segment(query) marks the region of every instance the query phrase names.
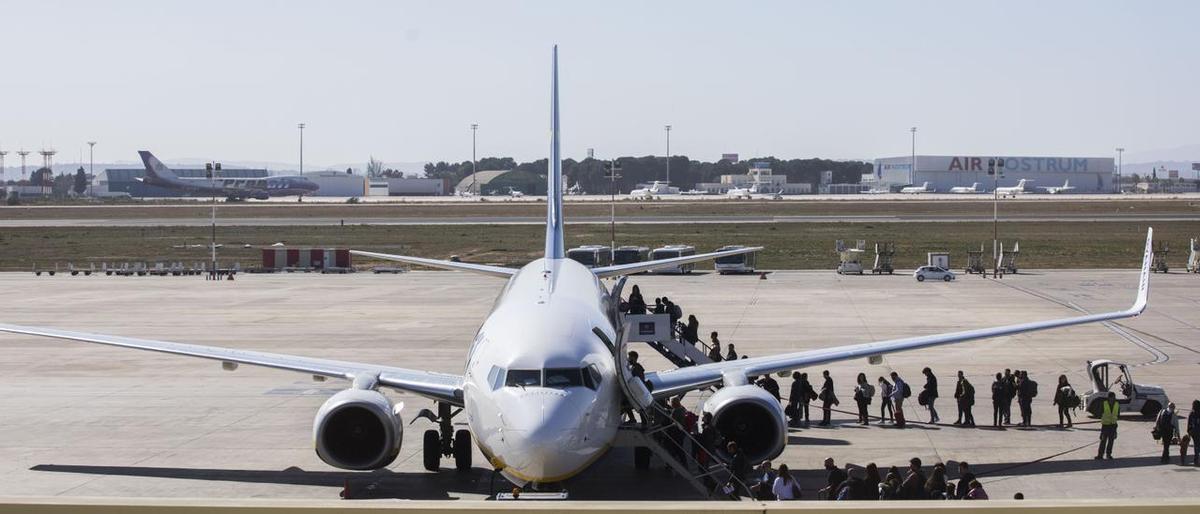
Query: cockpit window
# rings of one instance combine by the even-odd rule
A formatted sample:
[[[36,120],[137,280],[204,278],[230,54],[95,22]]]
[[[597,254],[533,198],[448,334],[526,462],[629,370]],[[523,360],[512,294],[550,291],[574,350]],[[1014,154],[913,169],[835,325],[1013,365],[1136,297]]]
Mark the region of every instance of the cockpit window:
[[[518,386],[523,387],[537,387],[541,385],[541,370],[508,370],[506,378],[505,385],[512,387]]]
[[[584,385],[590,389],[597,390],[601,382],[602,377],[598,369],[595,364],[591,364],[583,369],[583,375]]]
[[[545,386],[551,388],[563,388],[581,386],[583,385],[582,373],[580,368],[550,368],[545,370]]]

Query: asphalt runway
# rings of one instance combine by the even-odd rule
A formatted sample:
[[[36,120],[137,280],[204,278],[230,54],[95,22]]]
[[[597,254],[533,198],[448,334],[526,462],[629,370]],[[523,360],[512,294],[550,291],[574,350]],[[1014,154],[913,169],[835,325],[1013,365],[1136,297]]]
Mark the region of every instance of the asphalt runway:
[[[615,223],[625,225],[696,224],[844,223],[848,222],[869,223],[952,223],[992,221],[992,216],[935,215],[895,215],[721,216],[665,215],[661,216],[635,216],[617,217]],[[340,218],[318,217],[281,217],[217,218],[217,226],[280,226],[351,225],[412,226],[437,225],[545,225],[545,218],[534,216],[473,216],[469,217],[352,217]],[[12,219],[0,220],[0,228],[39,227],[96,227],[211,226],[208,218],[93,218],[37,219]],[[1001,216],[1001,221],[1047,222],[1067,221],[1074,222],[1159,222],[1200,220],[1200,214],[1115,214],[1111,215],[1019,215]],[[600,216],[566,217],[567,225],[610,224],[611,218]]]
[[[383,472],[346,473],[321,463],[310,446],[313,414],[329,396],[348,385],[337,381],[318,383],[301,374],[243,366],[231,373],[212,361],[0,333],[0,497],[22,496],[335,499],[347,483],[362,497],[397,499],[478,499],[505,488],[477,451],[471,473],[429,472],[421,468],[420,443],[426,420],[407,425],[400,457]],[[882,366],[856,360],[829,366],[844,410],[851,411],[853,378],[860,370],[873,378],[895,370],[919,388],[921,367],[932,366],[940,379],[942,425],[917,424],[907,430],[855,425],[853,414],[836,412],[832,428],[792,429],[787,449],[775,464],[787,463],[798,475],[806,498],[812,499],[823,478],[821,460],[902,467],[914,455],[926,463],[970,461],[992,498],[1010,498],[1018,490],[1030,498],[1163,498],[1194,494],[1196,468],[1157,464],[1160,447],[1149,437],[1150,422],[1123,419],[1113,461],[1093,461],[1097,425],[1083,420],[1071,430],[1056,429],[1050,391],[1058,374],[1066,374],[1078,390],[1086,391],[1085,360],[1107,357],[1132,364],[1135,382],[1161,385],[1182,408],[1199,396],[1200,326],[1196,319],[1198,275],[1153,275],[1149,310],[1140,317],[1107,326],[1087,325],[886,356]],[[198,278],[36,277],[28,273],[0,273],[0,321],[149,338],[461,372],[470,339],[504,282],[497,279],[450,272],[412,272],[398,275],[245,275],[232,282],[210,282]],[[701,332],[719,331],[723,341],[752,356],[1059,317],[1124,308],[1134,299],[1136,271],[1032,271],[995,280],[966,275],[951,283],[918,283],[909,276],[840,276],[827,271],[773,273],[767,276],[633,276],[648,298],[666,294],[701,321]],[[962,369],[979,391],[975,412],[981,426],[990,421],[989,376],[1004,368],[1027,369],[1042,387],[1034,406],[1035,429],[954,428],[953,376]],[[644,472],[633,471],[631,450],[617,448],[567,486],[575,500],[693,500],[697,495],[659,464]],[[405,406],[405,421],[432,403],[409,394],[387,393]],[[664,369],[667,361],[641,347],[648,369]],[[691,393],[683,404],[697,410],[705,396]],[[928,420],[926,411],[910,404],[909,419]],[[791,380],[779,379],[786,392]]]

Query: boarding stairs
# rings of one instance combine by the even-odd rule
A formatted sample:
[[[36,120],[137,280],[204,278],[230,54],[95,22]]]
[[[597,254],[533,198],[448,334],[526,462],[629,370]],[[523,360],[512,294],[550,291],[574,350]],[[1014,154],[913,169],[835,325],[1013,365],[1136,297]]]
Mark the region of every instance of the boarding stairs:
[[[623,404],[633,417],[620,425],[613,446],[634,448],[636,466],[640,468],[649,467],[649,455],[655,455],[699,493],[709,498],[729,497],[721,488],[726,484],[734,484],[738,490],[748,490],[742,483],[732,476],[727,465],[714,454],[706,465],[697,458],[698,452],[689,450],[702,448],[701,442],[690,436],[684,427],[672,419],[668,410],[655,400],[643,381],[631,374],[626,357],[626,343],[631,332],[643,332],[651,330],[651,326],[636,324],[637,317],[631,317],[634,323],[624,323],[629,318],[617,316],[623,322],[618,325],[617,342],[610,341],[598,328],[593,332],[611,348],[620,376],[620,385],[624,399]],[[673,432],[680,439],[676,442]]]
[[[1018,272],[1017,261],[1020,251],[1019,246],[1019,242],[1013,244],[1012,250],[1006,250],[1002,242],[998,250],[1000,251],[994,272],[995,277],[1004,274],[1015,274]]]
[[[645,343],[667,359],[677,367],[684,367],[713,362],[708,356],[709,346],[699,340],[695,346],[681,339],[677,327],[671,327],[669,314],[626,314],[620,316],[620,325],[624,327],[631,327],[634,332],[627,335],[626,342],[638,342]]]
[[[967,264],[964,270],[966,274],[986,274],[986,270],[984,266],[983,255],[984,249],[982,243],[979,250],[967,250]]]
[[[1200,273],[1200,239],[1192,238],[1190,241],[1190,252],[1186,270],[1191,273]]]

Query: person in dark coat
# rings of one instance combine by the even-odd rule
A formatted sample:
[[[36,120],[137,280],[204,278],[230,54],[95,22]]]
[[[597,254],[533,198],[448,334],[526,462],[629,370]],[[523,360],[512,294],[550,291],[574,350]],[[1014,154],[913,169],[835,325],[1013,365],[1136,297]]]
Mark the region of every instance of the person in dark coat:
[[[637,361],[639,357],[637,351],[629,351],[627,357],[628,365],[630,369],[631,375],[639,378],[644,381],[645,377],[644,367]]]
[[[731,343],[727,345],[727,352],[725,358],[726,361],[736,360],[738,359],[738,355],[733,344]]]
[[[956,398],[961,417],[961,426],[974,427],[975,423],[973,415],[973,406],[975,402],[975,388],[964,375],[962,371],[958,371],[958,382],[956,386]]]
[[[781,401],[780,387],[778,383],[770,374],[766,374],[755,383],[757,385],[765,390],[773,396],[777,401]]]
[[[927,479],[921,468],[923,462],[918,458],[915,457],[911,459],[907,474],[901,484],[900,490],[901,492],[900,497],[904,499],[915,500],[928,499],[924,494],[924,489]]]
[[[655,306],[653,312],[655,314],[662,314],[666,313],[666,308],[663,303],[662,298],[655,298]]]
[[[995,380],[991,385],[993,408],[993,427],[1001,427],[1004,420],[1005,384],[1002,374],[998,371],[995,376]]]
[[[793,372],[793,382],[791,386],[789,397],[789,404],[793,406],[794,418],[794,423],[798,424],[802,421],[806,424],[810,422],[809,413],[809,404],[815,392],[808,380],[807,373]]]
[[[662,299],[664,306],[664,312],[670,316],[670,324],[673,328],[682,318],[682,310],[678,305],[670,301],[668,297],[664,296]]]
[[[627,310],[630,315],[639,315],[646,314],[647,310],[647,306],[638,286],[634,285],[632,288],[631,293],[627,302]]]
[[[958,465],[958,473],[959,479],[956,490],[956,495],[957,499],[964,499],[970,489],[969,484],[976,479],[976,475],[970,471],[968,462],[962,461]]]
[[[1186,422],[1186,432],[1189,439],[1193,446],[1193,466],[1200,467],[1200,400],[1193,400],[1191,411]],[[1181,454],[1186,456],[1187,450],[1185,442],[1181,449]]]
[[[1004,372],[1004,400],[1002,414],[1004,419],[1002,424],[1011,424],[1011,405],[1013,400],[1016,396],[1017,386],[1017,376],[1011,372],[1011,370],[1006,368]]]
[[[1028,371],[1021,371],[1019,385],[1017,390],[1018,404],[1020,409],[1021,419],[1021,426],[1030,427],[1032,419],[1032,405],[1034,398],[1038,395],[1037,383],[1028,377]]]
[[[1075,395],[1074,391],[1068,380],[1067,376],[1064,374],[1059,377],[1057,386],[1052,404],[1057,406],[1059,419],[1058,425],[1059,429],[1064,427],[1063,421],[1066,420],[1066,428],[1071,428],[1073,424],[1071,414],[1073,406],[1069,405],[1071,397]]]
[[[717,332],[712,332],[712,343],[709,349],[708,358],[713,362],[721,362],[723,359],[722,353],[719,341],[716,336]]]
[[[827,471],[826,486],[818,491],[818,497],[827,500],[835,500],[839,489],[848,477],[847,473],[836,466],[834,459],[830,458],[824,460],[824,467]]]
[[[822,403],[823,418],[820,426],[829,426],[831,422],[831,413],[832,407],[840,403],[836,397],[834,390],[834,386],[833,381],[828,370],[823,371],[824,382],[819,394],[819,398]]]
[[[699,340],[699,323],[697,319],[694,315],[689,315],[687,324],[683,328],[681,332],[681,339],[693,345],[694,346]]]
[[[741,450],[736,442],[731,441],[726,445],[726,450],[730,456],[730,469],[736,484],[736,488],[739,492],[738,494],[748,497],[752,497],[751,491],[747,488],[746,483],[749,477],[750,467],[749,463],[745,455]]]
[[[925,367],[922,372],[926,377],[926,381],[922,392],[925,397],[926,405],[930,413],[930,423],[936,424],[940,419],[935,407],[935,401],[938,397],[937,379],[929,367]]]

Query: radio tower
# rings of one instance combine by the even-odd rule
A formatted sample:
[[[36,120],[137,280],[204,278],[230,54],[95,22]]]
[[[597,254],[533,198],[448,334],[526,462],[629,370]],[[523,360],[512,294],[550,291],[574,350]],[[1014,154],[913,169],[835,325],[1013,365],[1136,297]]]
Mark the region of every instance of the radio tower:
[[[21,159],[21,179],[22,181],[26,180],[26,158],[31,152],[22,149],[17,152]]]

